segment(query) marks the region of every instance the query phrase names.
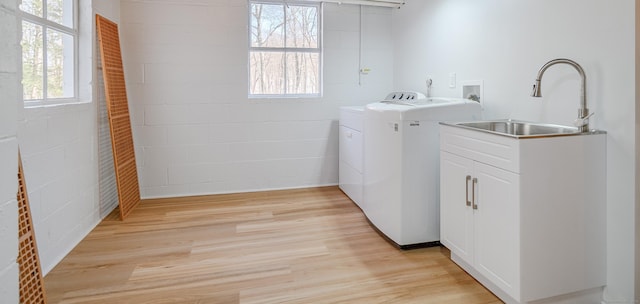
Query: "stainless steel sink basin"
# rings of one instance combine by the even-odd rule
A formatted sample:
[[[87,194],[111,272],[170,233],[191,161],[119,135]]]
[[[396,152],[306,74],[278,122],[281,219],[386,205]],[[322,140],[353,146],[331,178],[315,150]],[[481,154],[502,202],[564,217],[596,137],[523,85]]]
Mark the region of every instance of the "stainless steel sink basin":
[[[508,120],[497,120],[493,121],[486,121],[464,122],[450,124],[446,123],[444,124],[495,134],[519,138],[545,137],[554,136],[578,135],[583,133],[578,128],[574,127],[558,125]]]

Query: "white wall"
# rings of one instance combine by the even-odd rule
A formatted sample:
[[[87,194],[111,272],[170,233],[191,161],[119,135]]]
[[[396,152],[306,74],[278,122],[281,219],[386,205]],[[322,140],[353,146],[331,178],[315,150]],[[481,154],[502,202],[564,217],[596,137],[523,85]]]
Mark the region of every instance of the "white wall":
[[[93,9],[90,3],[80,1],[81,21],[80,58],[81,80],[80,95],[83,103],[49,107],[28,107],[24,109],[18,125],[18,140],[22,154],[34,225],[44,274],[46,274],[101,221],[100,203],[98,198],[97,129],[96,117],[97,113],[92,83],[94,68],[92,46],[94,42],[93,29],[94,20],[93,11],[116,19],[119,15],[119,5],[117,1],[96,1]]]
[[[324,11],[324,97],[315,99],[248,100],[247,96],[248,24],[247,0],[217,1],[209,0],[160,2],[123,0],[121,10],[124,60],[142,193],[143,197],[166,197],[337,184],[338,146],[338,106],[365,104],[382,98],[392,89],[391,9],[364,7],[364,62],[373,72],[363,78],[363,86],[358,85],[359,6],[327,4]]]
[[[12,0],[0,0],[0,52],[0,102],[0,245],[0,294],[0,298],[7,303],[18,303],[19,299],[18,280],[18,265],[16,261],[18,253],[18,211],[16,197],[18,187],[17,180],[17,141],[16,137],[17,129],[17,122],[19,99],[19,58],[17,34],[16,2]]]
[[[595,115],[591,126],[608,131],[607,154],[607,203],[608,239],[608,284],[604,296],[604,300],[632,302],[634,291],[634,234],[635,174],[634,170],[635,152],[635,10],[633,1],[583,1],[579,0],[553,1],[526,0],[520,1],[490,0],[483,1],[465,0],[409,0],[405,6],[393,14],[395,56],[395,88],[401,89],[424,90],[424,80],[427,74],[434,77],[434,95],[460,96],[460,87],[451,90],[448,86],[448,73],[456,72],[458,81],[484,80],[484,114],[486,118],[512,118],[570,125],[577,115],[579,78],[571,67],[555,66],[547,70],[543,79],[543,99],[529,98],[532,83],[539,68],[548,60],[560,57],[571,58],[582,65],[587,75],[588,105]]]
[[[636,140],[635,145],[635,196],[636,207],[635,218],[635,289],[636,298],[640,297],[640,182],[640,154],[638,151],[640,151],[640,105],[640,79],[640,51],[640,0],[636,0],[635,3],[636,7],[635,12],[636,19],[635,34],[636,51],[635,58],[636,62],[635,67],[635,89],[636,94],[635,98],[636,102],[635,117],[636,117],[635,124],[635,136]]]

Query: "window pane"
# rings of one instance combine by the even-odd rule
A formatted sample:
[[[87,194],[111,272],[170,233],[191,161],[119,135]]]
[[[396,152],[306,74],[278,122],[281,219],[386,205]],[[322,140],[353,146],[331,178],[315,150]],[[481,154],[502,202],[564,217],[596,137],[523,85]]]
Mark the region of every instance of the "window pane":
[[[22,0],[22,2],[20,5],[20,10],[23,10],[22,11],[39,17],[43,17],[43,0]]]
[[[68,27],[73,28],[73,0],[47,0],[47,19],[54,22],[64,25]]]
[[[284,94],[284,52],[250,52],[250,94]]]
[[[320,57],[318,53],[288,53],[286,56],[287,76],[287,94],[319,94],[320,90],[319,71],[319,59]]]
[[[251,47],[284,47],[284,5],[259,4],[251,3]]]
[[[22,48],[23,86],[23,99],[26,100],[43,99],[43,57],[43,27],[32,23],[23,21],[22,23],[23,31],[21,44]]]
[[[318,14],[317,7],[301,6],[296,6],[290,5],[287,10],[286,31],[286,47],[307,48],[318,48]]]
[[[52,29],[47,29],[47,98],[69,98],[74,97],[74,45],[72,36]]]

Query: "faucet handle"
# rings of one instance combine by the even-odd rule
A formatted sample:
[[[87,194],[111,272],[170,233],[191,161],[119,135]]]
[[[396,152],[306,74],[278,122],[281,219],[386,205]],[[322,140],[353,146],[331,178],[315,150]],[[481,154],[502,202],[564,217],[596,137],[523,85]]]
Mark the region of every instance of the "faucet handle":
[[[532,89],[531,96],[534,97],[542,97],[541,88],[541,82],[540,78],[537,78],[534,83]]]
[[[592,112],[585,117],[583,118],[578,118],[575,120],[574,121],[574,126],[578,127],[582,127],[589,124],[589,118],[595,114],[595,112]]]

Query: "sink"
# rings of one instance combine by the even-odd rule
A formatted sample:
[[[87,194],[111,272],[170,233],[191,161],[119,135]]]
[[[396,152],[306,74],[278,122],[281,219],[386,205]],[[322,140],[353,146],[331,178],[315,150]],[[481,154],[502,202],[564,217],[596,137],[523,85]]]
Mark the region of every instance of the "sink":
[[[442,123],[447,125],[454,126],[500,135],[519,138],[531,138],[557,136],[578,135],[583,133],[578,128],[568,126],[529,122],[510,120],[494,120],[490,121],[485,121],[463,122],[448,124],[450,123]]]

